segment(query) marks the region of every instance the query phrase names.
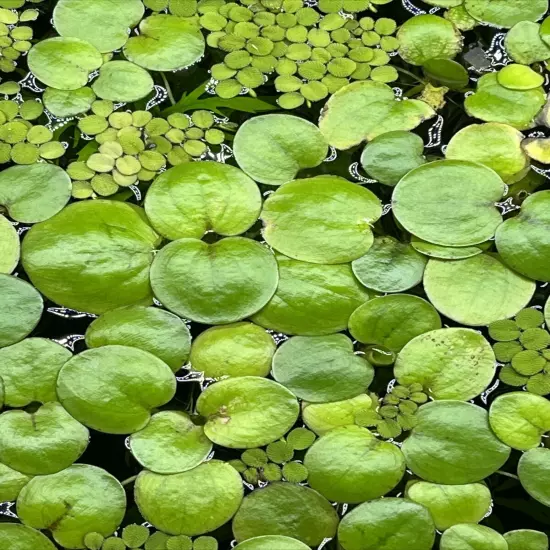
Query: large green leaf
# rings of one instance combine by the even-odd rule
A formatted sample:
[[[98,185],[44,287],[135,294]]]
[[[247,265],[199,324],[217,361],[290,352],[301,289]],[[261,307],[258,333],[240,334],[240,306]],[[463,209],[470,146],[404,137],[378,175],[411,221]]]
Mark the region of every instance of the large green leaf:
[[[243,233],[252,226],[259,216],[262,201],[260,192],[254,181],[239,169],[230,165],[209,161],[183,163],[168,170],[156,178],[147,193],[145,201],[145,210],[154,228],[161,234],[171,240],[183,238],[202,238],[206,232],[212,231],[225,236],[233,236]]]
[[[197,239],[186,238],[175,241],[164,247],[156,257],[151,268],[151,282],[155,295],[167,308],[181,316],[197,322],[212,324],[224,324],[241,320],[255,313],[268,303],[277,288],[278,278],[277,265],[273,253],[265,246],[250,239],[239,237],[229,237],[212,244],[208,244]]]
[[[259,182],[271,185],[281,185],[294,179],[300,170],[317,166],[325,159],[328,149],[325,139],[316,126],[307,120],[294,116],[283,114],[272,114],[257,117],[250,119],[241,125],[235,137],[234,144],[235,159],[239,165],[250,177]]]
[[[20,243],[18,234],[13,225],[8,220],[5,216],[0,215],[0,273],[10,274],[18,264],[20,255]]]
[[[97,200],[72,204],[53,218],[35,226],[30,230],[23,241],[22,254],[23,265],[33,284],[50,299],[61,305],[98,314],[124,305],[152,303],[152,293],[149,282],[149,267],[153,259],[154,250],[160,243],[160,238],[148,224],[142,209],[122,202]]]
[[[192,536],[210,532],[220,527],[232,518],[238,510],[243,498],[243,486],[240,476],[232,466],[217,460],[212,460],[186,472],[170,475],[161,475],[147,471],[142,472],[136,481],[134,494],[136,502],[143,517],[158,529],[173,535],[182,534]]]
[[[105,536],[111,535],[119,526],[124,516],[126,508],[126,498],[124,490],[120,483],[106,471],[91,465],[77,464],[55,474],[35,477],[23,488],[17,500],[17,514],[24,524],[31,527],[50,530],[56,542],[67,549],[84,549],[84,536],[90,532],[97,532]]]
[[[210,440],[219,445],[230,448],[252,448],[268,444],[282,437],[294,424],[298,417],[299,407],[296,397],[285,387],[271,380],[259,377],[248,376],[226,379],[211,385],[197,399],[197,412],[206,418],[205,433]]]
[[[82,39],[94,45],[100,52],[105,53],[120,49],[127,42],[129,28],[134,27],[141,19],[144,13],[144,6],[140,0],[96,0],[84,3],[79,0],[61,0],[56,4],[53,14],[53,24],[58,33],[62,36]]]
[[[263,235],[268,244],[283,254],[298,260],[321,264],[333,264],[346,263],[363,255],[370,249],[374,240],[371,228],[373,223],[380,218],[382,211],[380,200],[369,190],[336,176],[319,176],[312,178],[292,181],[282,186],[269,196],[264,205],[261,216],[264,223]]]
[[[174,71],[186,68],[196,62],[204,54],[205,44],[199,25],[195,21],[170,15],[158,14],[142,20],[139,26],[139,35],[129,38],[123,49],[125,55],[129,60],[146,69],[154,71]]]
[[[57,393],[60,401],[72,416],[90,428],[107,433],[121,434],[132,433],[145,427],[149,421],[151,410],[164,404],[171,400],[176,391],[176,381],[170,368],[161,360],[149,353],[133,347],[111,345],[85,351],[75,356],[62,367],[57,382]]]
[[[536,21],[542,18],[545,13],[548,9],[548,0],[465,0],[464,6],[469,14],[480,22],[488,24],[495,27],[500,27],[509,28],[522,21]]]
[[[28,550],[32,548],[32,550],[55,550],[53,543],[44,535],[38,531],[24,525],[4,522],[0,524],[0,543],[1,547],[11,550]]]
[[[153,90],[154,84],[153,80],[149,73],[144,69],[133,63],[126,61],[111,61],[104,64],[100,69],[99,74],[99,78],[93,82],[92,89],[99,98],[116,102],[124,102],[128,103],[137,101],[145,97]]]
[[[61,211],[70,199],[71,189],[71,180],[67,173],[61,168],[55,165],[44,163],[30,165],[13,166],[0,172],[0,204],[6,208],[11,218],[17,221],[27,223],[33,223],[45,221]]]

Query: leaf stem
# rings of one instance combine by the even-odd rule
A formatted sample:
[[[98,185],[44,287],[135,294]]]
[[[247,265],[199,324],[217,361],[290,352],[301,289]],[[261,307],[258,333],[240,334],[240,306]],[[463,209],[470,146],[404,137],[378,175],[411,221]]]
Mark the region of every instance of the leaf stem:
[[[174,97],[170,86],[166,76],[164,72],[161,72],[161,76],[166,89],[168,94],[168,97],[171,103],[171,105],[175,105],[176,101]]]
[[[519,481],[519,477],[517,475],[506,472],[501,470],[497,470],[495,473],[511,478]]]
[[[121,482],[121,485],[124,487],[132,483],[137,479],[138,475],[134,475]]]
[[[400,67],[394,67],[396,68],[398,72],[405,74],[413,78],[418,82],[424,84],[426,83],[426,81],[415,74],[407,70]]]

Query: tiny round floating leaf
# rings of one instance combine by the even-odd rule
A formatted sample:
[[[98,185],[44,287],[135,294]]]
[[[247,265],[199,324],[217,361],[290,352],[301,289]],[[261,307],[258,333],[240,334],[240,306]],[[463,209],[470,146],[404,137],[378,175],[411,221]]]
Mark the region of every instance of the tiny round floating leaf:
[[[467,550],[471,549],[496,550],[508,550],[508,544],[502,535],[490,528],[485,526],[468,523],[451,526],[443,535],[440,542],[440,550]]]

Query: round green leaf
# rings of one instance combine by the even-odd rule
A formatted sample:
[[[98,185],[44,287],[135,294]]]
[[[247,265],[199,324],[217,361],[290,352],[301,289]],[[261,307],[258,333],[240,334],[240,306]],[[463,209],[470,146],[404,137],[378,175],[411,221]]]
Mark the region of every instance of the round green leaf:
[[[106,312],[91,323],[86,331],[86,345],[90,348],[94,348],[109,345],[120,345],[138,348],[153,354],[170,366],[173,371],[177,372],[186,362],[189,356],[191,345],[191,336],[185,323],[177,316],[158,308],[139,306],[128,306]]]
[[[31,477],[12,469],[5,465],[0,463],[0,500],[3,502],[10,502],[16,500],[22,488],[27,484]],[[0,533],[0,541],[2,540],[2,536]],[[3,522],[1,525],[5,525]]]
[[[237,168],[230,165],[209,161],[183,163],[168,170],[155,179],[146,196],[145,210],[154,228],[161,234],[171,240],[182,238],[202,238],[207,231],[212,231],[225,236],[239,235],[247,230],[257,221],[261,208],[261,194],[255,182]]]
[[[417,252],[410,244],[402,243],[391,237],[377,237],[367,254],[352,262],[352,268],[355,275],[363,285],[378,292],[387,293],[400,292],[410,289],[421,282],[427,261],[424,256]]]
[[[90,43],[76,38],[55,37],[40,41],[28,53],[28,64],[31,71],[40,81],[53,88],[64,90],[76,90],[86,85],[90,73],[101,66],[103,62],[100,52]]]
[[[490,425],[497,437],[504,443],[512,448],[524,451],[539,446],[543,435],[550,430],[550,401],[541,396],[526,392],[513,392],[498,396],[490,406],[489,417]]]
[[[346,263],[365,254],[373,244],[372,225],[382,214],[381,201],[369,190],[336,176],[318,176],[313,178],[296,180],[281,187],[265,201],[261,216],[264,223],[263,235],[268,244],[280,252],[292,258],[313,263],[326,264]]]
[[[434,81],[438,84],[454,90],[460,90],[466,87],[469,81],[469,75],[465,68],[459,63],[450,59],[440,58],[433,58],[426,61],[423,65],[423,70],[425,74],[430,80]]]
[[[296,336],[291,338],[280,346],[273,357],[273,377],[290,390],[299,398],[312,402],[324,402],[337,401],[351,398],[364,392],[374,378],[374,369],[366,360],[354,353],[352,340],[342,334],[312,337]]]
[[[154,84],[153,80],[149,73],[144,69],[133,63],[126,61],[111,61],[104,64],[100,69],[99,78],[93,82],[92,88],[96,95],[102,99],[117,102],[134,102],[147,96],[153,90]]]
[[[61,168],[52,164],[39,163],[30,165],[13,166],[0,172],[0,204],[6,208],[11,218],[17,221],[25,223],[32,223],[41,222],[50,218],[59,212],[69,201],[71,192],[71,180],[67,173]]]
[[[466,259],[449,262],[444,260],[430,259],[424,274],[424,288],[429,299],[440,313],[459,323],[470,326],[485,326],[495,321],[512,317],[529,304],[536,288],[536,284],[505,266],[496,255],[481,254]]]
[[[430,14],[424,14],[410,18],[401,26],[397,34],[399,42],[399,55],[408,63],[415,65],[422,65],[431,59],[452,59],[462,50],[462,36],[456,27],[449,21],[441,17]]]
[[[530,137],[523,140],[522,147],[528,157],[538,162],[545,164],[550,164],[550,140],[547,138]]]
[[[435,116],[435,111],[425,102],[418,100],[396,101],[393,91],[388,85],[370,80],[355,82],[343,87],[331,96],[322,111],[319,123],[319,127],[329,144],[340,150],[348,149],[366,140],[372,140],[385,133],[399,130],[403,131],[412,130],[425,120]]]
[[[62,367],[72,356],[69,350],[53,341],[41,338],[28,338],[18,343],[0,350],[0,376],[3,381],[5,396],[5,404],[11,407],[23,407],[33,402],[47,403],[49,401],[57,401],[56,384],[59,371]]]
[[[299,406],[296,397],[285,387],[271,380],[259,377],[247,376],[223,380],[207,387],[197,400],[197,412],[207,419],[204,429],[208,438],[216,444],[230,448],[253,448],[265,445],[280,438],[294,425],[299,413]]]
[[[143,19],[139,25],[139,35],[129,38],[123,49],[125,57],[130,61],[146,69],[154,71],[176,71],[190,66],[203,56],[205,47],[204,38],[196,21],[171,15],[158,14]]]
[[[85,113],[90,109],[92,104],[96,97],[92,89],[88,87],[84,87],[73,90],[60,90],[48,87],[42,96],[44,104],[47,110],[55,116],[61,118],[66,118]]]
[[[540,34],[541,26],[537,23],[530,21],[520,21],[511,28],[506,35],[504,43],[507,54],[517,63],[528,65],[538,62],[544,61],[550,58],[550,48],[542,39]]]
[[[44,535],[38,531],[24,525],[4,522],[0,524],[0,546],[8,550],[28,550],[32,548],[32,550],[55,550],[53,543]]]
[[[20,243],[18,234],[14,227],[4,216],[0,215],[0,273],[10,274],[18,264],[20,255]]]
[[[518,466],[518,476],[523,487],[529,495],[546,506],[550,506],[550,449],[540,447],[531,449],[521,456]]]
[[[281,185],[294,179],[301,169],[317,167],[327,156],[328,146],[323,136],[315,125],[305,119],[285,114],[270,114],[252,118],[240,126],[234,141],[234,150],[235,158],[241,169],[256,181],[271,185]]]
[[[522,150],[521,143],[524,138],[523,134],[510,126],[498,123],[488,123],[484,124],[473,124],[462,129],[452,137],[445,152],[446,158],[452,160],[467,160],[481,163],[497,172],[504,181],[508,181],[514,176],[526,169],[529,165],[529,159]]]
[[[443,531],[454,525],[464,523],[478,523],[491,511],[492,501],[491,493],[485,484],[479,483],[460,485],[441,485],[423,481],[409,483],[406,492],[406,497],[428,508],[438,530]]]
[[[399,448],[391,443],[382,441],[373,436],[369,430],[356,426],[347,426],[335,429],[318,439],[307,452],[303,463],[309,471],[308,484],[332,502],[360,503],[383,496],[389,492],[399,483],[405,471],[405,460]]]
[[[312,404],[304,402],[302,408],[302,416],[305,423],[310,429],[319,435],[322,435],[335,428],[352,425],[355,425],[355,416],[358,412],[371,409],[373,403],[371,397],[365,393],[358,396],[347,400],[329,403]]]
[[[498,229],[496,235],[496,246],[502,259],[508,266],[529,278],[542,281],[550,281],[550,266],[548,260],[550,252],[550,191],[541,191],[529,196],[523,203],[519,214],[505,221]]]
[[[22,253],[23,265],[33,284],[52,301],[74,309],[98,313],[130,304],[152,304],[152,294],[149,282],[149,269],[155,249],[160,243],[160,238],[147,223],[142,209],[122,202],[114,201],[94,200],[71,204],[51,220],[34,226],[27,234],[23,242]]]
[[[547,535],[539,531],[523,529],[511,531],[504,534],[504,537],[508,544],[508,550],[548,550],[549,546],[548,537]]]
[[[303,543],[295,539],[285,536],[267,535],[265,536],[255,537],[239,544],[235,548],[235,550],[309,550],[309,547]]]
[[[478,245],[466,247],[451,247],[433,244],[423,240],[413,235],[411,238],[411,245],[419,252],[429,257],[452,260],[468,258],[482,253],[483,251],[488,249],[492,245],[492,241],[487,241]]]
[[[508,546],[506,541],[502,535],[490,528],[482,525],[477,525],[468,523],[451,526],[443,535],[440,542],[440,550],[508,550]]]
[[[130,436],[130,446],[132,454],[143,467],[158,474],[173,474],[183,472],[196,467],[207,458],[212,448],[212,444],[204,434],[203,427],[194,424],[186,413],[179,411],[162,411],[153,415],[146,427]]]
[[[20,341],[33,331],[40,319],[43,311],[43,300],[39,293],[27,282],[10,275],[0,274],[0,348],[14,344]]]
[[[402,131],[395,131],[382,134],[366,145],[361,157],[361,164],[368,175],[386,185],[393,186],[409,171],[427,162],[423,156],[424,144],[422,138],[410,132]]]
[[[77,421],[57,402],[50,402],[43,405],[35,412],[30,414],[25,411],[13,410],[7,411],[0,415],[0,461],[9,467],[28,475],[42,475],[56,473],[72,465],[82,454],[88,445],[89,433],[87,429]]]
[[[191,348],[190,362],[194,371],[203,372],[207,378],[220,378],[226,376],[267,376],[271,369],[271,361],[276,348],[275,340],[264,329],[251,323],[243,322],[217,327],[212,327],[203,332],[195,339]]]
[[[151,354],[136,348],[114,345],[111,345],[85,351],[69,360],[60,371],[57,383],[57,393],[60,401],[72,416],[90,428],[107,433],[121,434],[132,433],[145,427],[149,421],[151,410],[170,401],[175,394],[176,382],[172,372],[166,364]]]
[[[473,330],[462,328],[444,328],[424,333],[411,340],[398,354],[394,368],[395,375],[400,384],[406,385],[421,383],[435,399],[453,399],[466,401],[475,397],[484,391],[490,384],[495,374],[496,364],[494,353],[489,343],[481,334]]]
[[[213,531],[227,522],[235,515],[243,499],[243,485],[239,474],[233,467],[226,463],[216,460],[212,460],[186,472],[170,475],[160,475],[152,472],[144,471],[138,476],[135,486],[135,500],[143,517],[155,527],[169,534],[194,536]]]
[[[111,52],[119,49],[127,42],[130,28],[135,26],[142,19],[144,12],[144,6],[140,0],[126,0],[112,4],[112,0],[95,0],[89,3],[83,3],[79,0],[60,0],[56,5],[53,14],[53,24],[58,33],[64,37],[72,37],[81,39],[90,43],[103,53]]]
[[[183,317],[206,324],[224,324],[241,320],[257,312],[271,299],[277,287],[278,279],[277,263],[271,251],[263,245],[250,239],[239,237],[228,237],[211,245],[196,239],[180,239],[169,244],[158,253],[151,268],[151,285],[156,296],[167,308]]]
[[[431,550],[435,537],[434,523],[427,509],[420,505],[408,500],[400,498],[385,498],[363,503],[344,516],[338,528],[338,540],[344,550],[401,550],[405,548],[409,550]]]
[[[17,513],[24,524],[37,529],[49,529],[57,543],[68,549],[84,549],[84,536],[90,532],[97,532],[105,536],[112,534],[119,526],[124,516],[126,505],[126,498],[124,490],[118,481],[106,471],[91,465],[77,464],[55,474],[35,477],[22,489],[17,500]]]
[[[501,215],[494,203],[504,195],[504,183],[494,171],[478,163],[461,160],[442,160],[429,163],[414,169],[402,178],[394,190],[392,198],[392,209],[397,220],[412,234],[431,243],[447,246],[467,246],[481,243],[493,237],[496,229],[502,221]]]
[[[548,0],[465,0],[464,6],[469,14],[477,20],[495,27],[500,27],[509,28],[521,21],[536,21],[542,18],[542,17],[548,9]]]
[[[276,255],[279,271],[279,283],[275,294],[265,307],[253,316],[252,320],[263,327],[288,334],[311,336],[330,334],[344,330],[353,311],[369,299],[368,291],[355,279],[350,264],[330,265],[318,265],[289,258],[282,255]]]
[[[403,444],[402,449],[409,467],[415,474],[423,479],[437,483],[454,485],[472,483],[483,479],[498,470],[506,461],[510,454],[510,448],[499,441],[493,433],[489,425],[488,414],[484,409],[472,404],[459,401],[450,400],[430,402],[420,407],[416,415],[417,424]]]
[[[544,83],[544,77],[526,65],[514,64],[510,64],[500,70],[497,74],[498,83],[506,88],[516,90],[530,90],[542,86]]]
[[[354,311],[349,320],[349,331],[354,338],[365,344],[375,344],[396,352],[400,351],[410,340],[424,333],[441,328],[441,321],[437,312],[430,303],[419,297],[405,294],[377,297],[362,305]]]
[[[273,483],[264,488],[254,491],[245,497],[242,504],[233,521],[233,533],[238,542],[264,535],[282,535],[294,538],[310,546],[317,546],[326,538],[330,538],[335,535],[338,523],[338,517],[336,512],[327,500],[314,490],[296,484],[286,483]]]
[[[546,302],[544,309],[544,315],[547,328],[548,327],[550,327],[550,297],[549,297]]]
[[[498,77],[495,71],[482,76],[478,79],[476,93],[465,98],[464,105],[468,115],[488,122],[497,122],[507,124],[521,130],[531,128],[535,118],[545,103],[545,94],[542,87],[523,91],[508,89],[498,83]]]

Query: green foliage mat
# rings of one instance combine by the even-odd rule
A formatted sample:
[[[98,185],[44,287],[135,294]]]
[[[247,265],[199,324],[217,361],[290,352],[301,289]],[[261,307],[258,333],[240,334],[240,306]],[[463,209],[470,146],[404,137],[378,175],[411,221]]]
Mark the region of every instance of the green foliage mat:
[[[0,0],[0,550],[550,550],[550,211],[550,21],[549,0]]]

